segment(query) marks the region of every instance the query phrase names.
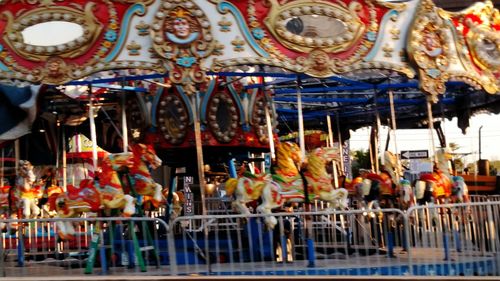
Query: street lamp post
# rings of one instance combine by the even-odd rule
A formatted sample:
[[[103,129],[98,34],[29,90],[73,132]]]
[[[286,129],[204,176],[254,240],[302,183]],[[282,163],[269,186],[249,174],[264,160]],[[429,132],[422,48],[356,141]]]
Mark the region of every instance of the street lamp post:
[[[483,127],[482,124],[479,129],[479,160],[483,159],[481,157],[481,131]]]

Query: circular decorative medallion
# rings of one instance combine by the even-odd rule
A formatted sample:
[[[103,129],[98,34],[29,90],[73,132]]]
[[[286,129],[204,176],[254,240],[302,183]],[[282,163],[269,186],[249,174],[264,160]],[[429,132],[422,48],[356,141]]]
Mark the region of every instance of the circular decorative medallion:
[[[187,110],[185,105],[179,97],[175,95],[163,95],[160,100],[157,114],[158,118],[157,123],[162,135],[167,142],[174,145],[181,144],[184,140],[186,136],[189,123],[189,119]]]
[[[239,117],[236,104],[229,94],[222,92],[214,94],[211,100],[207,110],[207,119],[208,125],[215,138],[222,143],[228,143],[234,139],[238,126],[239,121]]]

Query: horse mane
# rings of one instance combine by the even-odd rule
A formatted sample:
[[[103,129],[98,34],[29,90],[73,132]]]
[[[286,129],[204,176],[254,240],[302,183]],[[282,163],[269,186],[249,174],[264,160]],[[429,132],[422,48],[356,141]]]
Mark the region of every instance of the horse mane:
[[[307,158],[307,171],[309,171],[313,177],[318,178],[326,173],[325,165],[325,161],[319,156],[315,150],[308,153]]]
[[[296,165],[297,161],[301,160],[300,157],[300,150],[297,144],[292,142],[286,142],[280,143],[277,147],[277,165],[279,170],[293,172],[298,174],[298,169]],[[298,157],[295,154],[299,153],[298,159],[294,159],[293,157]]]
[[[448,164],[450,154],[448,150],[445,148],[441,148],[436,151],[437,164],[436,165],[439,170],[451,179],[451,174],[450,169]]]

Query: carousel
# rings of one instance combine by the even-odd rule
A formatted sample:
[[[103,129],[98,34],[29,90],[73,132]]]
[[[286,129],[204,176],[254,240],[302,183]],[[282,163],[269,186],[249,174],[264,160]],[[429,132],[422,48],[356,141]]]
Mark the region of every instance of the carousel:
[[[0,115],[4,121],[0,127],[0,146],[2,150],[0,184],[2,240],[0,271],[6,276],[29,276],[29,269],[42,263],[50,268],[63,264],[78,274],[93,273],[96,266],[105,274],[126,274],[128,270],[166,274],[258,274],[248,269],[260,263],[263,275],[283,274],[275,264],[289,262],[299,266],[292,274],[380,274],[395,265],[379,265],[380,271],[343,264],[352,271],[330,268],[322,262],[340,254],[362,256],[359,260],[388,256],[410,264],[394,274],[424,275],[427,268],[410,262],[443,247],[448,266],[434,265],[433,269],[447,275],[469,274],[469,263],[474,273],[498,275],[498,227],[492,224],[500,207],[489,198],[476,207],[468,194],[466,181],[449,168],[449,150],[439,122],[458,116],[458,125],[464,132],[473,113],[483,111],[500,113],[500,14],[491,1],[479,2],[461,11],[448,11],[427,0],[390,1],[368,0],[247,0],[115,0],[95,1],[1,1],[0,31]],[[395,133],[398,128],[428,128],[434,150],[428,156],[434,170],[405,180]],[[373,127],[370,145],[371,168],[353,176],[350,169],[349,131],[368,126]],[[467,258],[451,268],[453,251],[467,253]],[[383,124],[389,127],[390,135],[385,149],[379,133]],[[484,267],[476,266],[473,258],[478,251],[489,254],[481,257]],[[397,151],[388,151],[388,142],[393,141]],[[320,271],[303,270],[301,266],[325,269]],[[63,40],[55,39],[57,33],[65,33]],[[439,143],[434,138],[434,130],[438,131]],[[405,254],[394,253],[399,246]]]

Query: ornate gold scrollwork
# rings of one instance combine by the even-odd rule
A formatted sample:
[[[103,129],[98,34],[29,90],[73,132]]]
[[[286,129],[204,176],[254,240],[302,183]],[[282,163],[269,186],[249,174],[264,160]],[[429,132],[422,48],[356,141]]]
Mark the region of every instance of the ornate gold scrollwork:
[[[218,46],[217,40],[215,40],[211,32],[211,25],[207,17],[199,7],[192,1],[186,1],[168,0],[162,2],[160,9],[156,12],[152,27],[153,48],[160,57],[164,58],[169,72],[169,78],[174,83],[182,85],[186,93],[191,94],[196,91],[195,84],[201,83],[206,80],[205,72],[201,68],[202,60],[215,52]]]
[[[456,80],[461,80],[477,88],[482,88],[489,93],[497,93],[500,88],[500,81],[496,78],[500,76],[500,14],[499,9],[495,9],[491,1],[485,1],[476,3],[467,9],[457,12],[450,12],[440,9],[438,11],[440,16],[454,25],[456,37],[454,42],[457,46],[457,53],[460,64],[464,67],[464,71],[451,73],[451,77]]]
[[[424,0],[416,16],[413,26],[413,30],[409,37],[408,50],[410,57],[417,65],[419,69],[420,85],[423,91],[432,95],[433,101],[437,101],[437,95],[444,93],[446,88],[444,84],[449,78],[447,71],[450,62],[449,45],[449,39],[446,30],[445,21],[437,14],[435,5],[429,0]]]

